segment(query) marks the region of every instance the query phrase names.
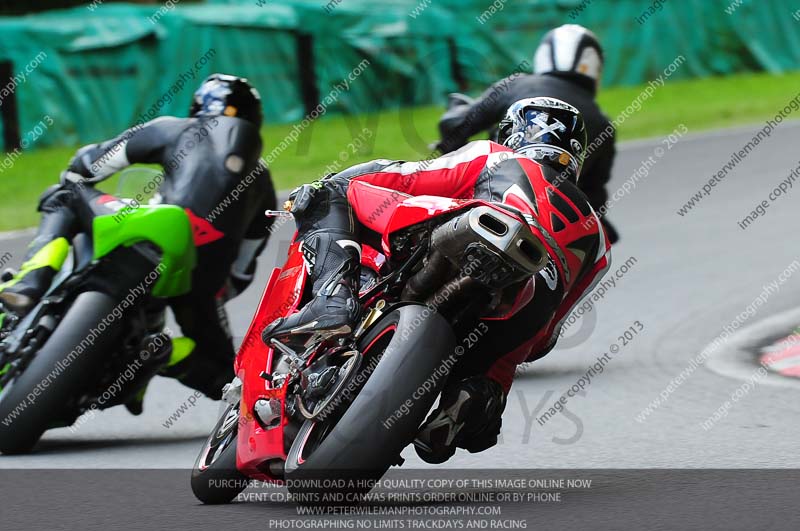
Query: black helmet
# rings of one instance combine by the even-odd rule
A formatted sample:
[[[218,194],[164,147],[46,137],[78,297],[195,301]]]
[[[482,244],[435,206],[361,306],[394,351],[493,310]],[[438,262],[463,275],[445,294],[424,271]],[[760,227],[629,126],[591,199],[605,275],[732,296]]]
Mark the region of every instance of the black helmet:
[[[574,24],[567,24],[554,29],[547,33],[543,38],[534,56],[534,74],[545,74],[554,73],[572,77],[586,84],[592,91],[596,91],[601,77],[604,63],[602,47],[596,36],[590,31],[582,26]]]
[[[581,114],[575,107],[555,98],[540,97],[519,100],[510,107],[498,127],[497,142],[502,144],[527,157],[562,172],[570,182],[577,183],[582,165],[585,147],[587,141],[584,123]]]
[[[258,91],[250,85],[247,79],[225,74],[215,73],[206,78],[194,94],[189,112],[190,116],[214,116],[221,115],[237,117],[248,121],[260,128],[262,120],[261,100]]]

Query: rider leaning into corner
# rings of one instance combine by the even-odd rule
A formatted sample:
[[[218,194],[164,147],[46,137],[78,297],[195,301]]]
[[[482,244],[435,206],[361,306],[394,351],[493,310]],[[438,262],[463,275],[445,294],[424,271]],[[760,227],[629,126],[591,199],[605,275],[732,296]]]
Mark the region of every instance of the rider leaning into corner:
[[[259,131],[262,114],[259,94],[244,78],[216,73],[204,80],[193,96],[188,118],[161,117],[126,131],[114,139],[80,148],[61,177],[61,184],[52,186],[41,197],[38,209],[43,214],[36,237],[31,243],[20,271],[0,286],[0,305],[6,310],[22,315],[33,307],[46,290],[65,260],[69,241],[85,223],[76,200],[75,187],[97,183],[133,163],[154,163],[163,166],[163,179],[155,202],[177,205],[185,209],[192,223],[197,254],[197,266],[193,273],[191,293],[167,301],[185,338],[174,342],[173,355],[161,374],[172,377],[214,399],[219,399],[223,385],[232,379],[233,346],[223,304],[246,288],[253,279],[257,257],[266,245],[269,226],[263,215],[264,209],[275,209],[276,197],[269,172],[260,159],[262,144]],[[222,210],[219,205],[249,175],[252,182],[238,198]],[[125,405],[135,414],[141,413],[141,399]],[[202,145],[194,149],[198,131],[202,134]]]
[[[400,201],[407,196],[430,195],[465,199],[476,198],[499,202],[518,212],[548,250],[549,262],[544,269],[518,287],[518,312],[509,320],[486,321],[489,330],[470,356],[455,366],[446,384],[439,407],[430,415],[414,443],[419,456],[430,463],[440,463],[452,457],[457,446],[476,453],[496,444],[506,399],[518,364],[540,358],[554,347],[562,321],[573,307],[602,277],[610,263],[610,244],[600,221],[577,185],[586,138],[583,120],[577,108],[555,98],[538,98],[516,101],[508,110],[500,125],[497,143],[486,140],[475,141],[450,154],[432,160],[417,162],[378,160],[361,164],[293,191],[290,200],[315,297],[297,313],[269,324],[261,334],[264,341],[301,342],[311,334],[334,335],[349,333],[357,322],[360,242],[370,232],[357,217],[359,210],[352,183],[394,190]]]
[[[460,95],[451,103],[452,107],[441,118],[439,125],[442,140],[438,146],[444,153],[460,148],[474,135],[491,129],[500,121],[511,104],[523,98],[552,97],[565,101],[578,109],[585,120],[589,145],[585,152],[580,187],[596,211],[601,213],[608,198],[606,186],[610,179],[615,155],[615,130],[608,118],[601,110],[595,100],[603,68],[603,50],[596,36],[590,31],[580,25],[564,25],[548,32],[543,38],[534,56],[534,74],[510,77],[494,84],[474,101]],[[618,240],[618,233],[605,217],[603,223],[612,245]]]

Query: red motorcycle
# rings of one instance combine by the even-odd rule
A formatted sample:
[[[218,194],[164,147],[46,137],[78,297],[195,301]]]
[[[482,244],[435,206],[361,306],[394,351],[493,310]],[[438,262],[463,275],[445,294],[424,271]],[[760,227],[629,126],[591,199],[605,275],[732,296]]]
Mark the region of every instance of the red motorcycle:
[[[196,460],[191,482],[194,495],[204,503],[228,503],[246,488],[250,479],[284,483],[297,500],[313,501],[324,481],[358,478],[369,481],[347,482],[349,490],[361,495],[394,464],[402,464],[401,453],[413,440],[441,390],[452,367],[463,357],[468,355],[469,334],[486,329],[483,319],[508,319],[532,297],[532,276],[548,263],[548,251],[524,220],[532,215],[526,203],[515,206],[478,200],[459,200],[430,196],[412,197],[359,182],[351,183],[350,200],[363,226],[360,294],[361,318],[358,327],[346,338],[311,337],[299,352],[275,340],[268,346],[261,341],[261,332],[274,318],[289,315],[307,302],[311,295],[299,241],[291,243],[284,267],[274,269],[234,363],[236,378],[225,389],[223,399],[227,406]]]

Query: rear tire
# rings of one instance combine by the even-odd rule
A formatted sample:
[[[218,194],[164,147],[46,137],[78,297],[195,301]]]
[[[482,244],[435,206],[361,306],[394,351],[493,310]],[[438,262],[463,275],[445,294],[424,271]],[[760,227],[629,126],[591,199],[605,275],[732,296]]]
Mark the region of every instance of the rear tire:
[[[46,430],[56,421],[74,422],[74,418],[63,418],[73,413],[65,410],[65,405],[86,389],[87,377],[95,371],[98,361],[117,339],[121,320],[117,319],[98,333],[94,342],[78,352],[79,345],[88,337],[88,333],[113,311],[117,301],[103,292],[85,292],[78,296],[50,337],[34,356],[27,367],[0,392],[0,452],[7,454],[26,453],[32,449]]]
[[[359,342],[359,349],[364,355],[364,368],[355,378],[366,373],[369,377],[351,405],[333,427],[307,420],[289,452],[286,465],[287,488],[302,503],[326,502],[335,500],[321,500],[319,495],[331,489],[322,485],[328,480],[356,480],[355,486],[336,490],[352,499],[337,500],[343,503],[357,501],[358,494],[369,491],[368,482],[379,479],[393,464],[397,464],[404,448],[411,443],[444,384],[451,366],[443,363],[454,351],[456,340],[449,324],[443,317],[424,306],[408,304],[386,314]],[[373,344],[381,344],[382,352],[368,352]],[[315,440],[314,428],[322,441]],[[379,357],[378,364],[374,365],[375,356]],[[392,334],[388,342],[385,334]],[[374,366],[372,374],[366,372]]]

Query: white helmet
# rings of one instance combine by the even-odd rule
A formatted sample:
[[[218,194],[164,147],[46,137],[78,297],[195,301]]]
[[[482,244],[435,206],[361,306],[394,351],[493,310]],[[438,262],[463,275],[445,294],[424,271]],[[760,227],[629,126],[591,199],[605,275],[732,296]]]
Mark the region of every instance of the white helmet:
[[[595,91],[602,75],[603,65],[603,53],[602,48],[596,36],[590,31],[582,26],[574,24],[567,24],[554,29],[547,33],[543,38],[534,56],[534,74],[542,74],[556,72],[580,76],[589,80]]]

